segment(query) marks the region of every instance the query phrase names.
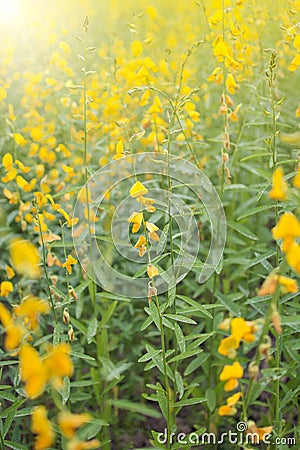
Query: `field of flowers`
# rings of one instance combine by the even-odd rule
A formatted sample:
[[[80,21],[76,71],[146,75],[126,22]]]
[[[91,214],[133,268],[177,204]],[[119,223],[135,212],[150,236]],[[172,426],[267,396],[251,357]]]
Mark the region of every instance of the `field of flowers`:
[[[280,450],[299,447],[299,420],[300,326],[298,282],[300,271],[300,68],[300,0],[192,0],[173,2],[166,0],[67,0],[63,1],[1,0],[0,5],[0,194],[0,331],[1,335],[0,448],[17,450],[150,449],[251,449]]]

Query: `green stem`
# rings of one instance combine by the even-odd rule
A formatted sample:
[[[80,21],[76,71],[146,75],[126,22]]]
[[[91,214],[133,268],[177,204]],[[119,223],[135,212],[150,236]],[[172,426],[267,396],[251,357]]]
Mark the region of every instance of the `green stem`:
[[[88,162],[88,143],[87,120],[87,76],[86,43],[86,39],[89,23],[87,16],[84,23],[83,55],[83,60],[84,64],[83,71],[83,129],[84,133],[83,140],[84,164],[84,176],[85,186],[86,202],[88,226],[89,251],[90,259],[90,267],[92,271],[92,275],[94,275],[93,266],[93,242],[91,230],[91,216],[89,198],[88,177],[89,179]],[[98,313],[97,312],[96,291],[97,292],[95,283],[92,276],[90,283],[90,288],[89,290],[91,298],[94,316],[97,320]],[[96,338],[96,347],[97,373],[100,381],[102,377],[100,365],[101,349],[101,337],[100,333],[97,333]],[[96,396],[98,407],[102,414],[105,414],[105,404],[103,392],[99,391],[99,395]],[[106,427],[103,427],[102,431],[104,440],[108,437]],[[105,447],[105,449],[109,449],[110,447],[108,443]],[[102,383],[102,390],[104,389],[103,382]]]
[[[50,304],[54,317],[54,319],[57,326],[58,322],[58,321],[51,289],[51,283],[48,274],[46,263],[46,249],[44,241],[43,236],[40,219],[39,215],[41,211],[37,211],[37,218],[39,230],[40,237],[42,245],[42,251],[43,255],[42,262],[46,280],[47,288]]]
[[[166,394],[167,406],[167,449],[170,450],[171,448],[171,438],[170,440],[171,432],[171,416],[170,393],[170,389],[168,376],[167,372],[166,349],[165,340],[165,336],[161,312],[158,297],[159,296],[155,295],[156,305],[158,311],[160,327],[161,344],[162,354],[164,373],[164,381]]]
[[[260,361],[261,356],[259,352],[260,345],[262,344],[266,336],[268,336],[269,328],[274,307],[277,309],[277,305],[279,300],[280,291],[279,287],[279,283],[277,283],[277,287],[275,292],[268,306],[264,323],[260,337],[258,342],[257,347],[256,353],[253,361],[258,365]],[[247,413],[251,398],[254,386],[256,382],[254,378],[251,378],[246,395],[244,401],[244,411]],[[284,272],[285,264],[279,270],[278,276]],[[247,416],[248,415],[244,416],[244,420],[247,421]]]

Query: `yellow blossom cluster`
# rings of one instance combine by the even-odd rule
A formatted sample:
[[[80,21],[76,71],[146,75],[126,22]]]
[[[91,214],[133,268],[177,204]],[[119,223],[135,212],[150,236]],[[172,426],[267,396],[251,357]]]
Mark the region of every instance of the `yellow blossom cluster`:
[[[290,212],[286,212],[280,216],[279,221],[272,231],[274,239],[282,241],[282,250],[290,267],[298,274],[300,274],[300,246],[297,242],[297,239],[300,238],[300,222],[294,214]],[[285,279],[285,288],[290,292],[294,292],[298,290],[297,284],[292,282],[287,283]]]
[[[254,322],[248,322],[241,318],[228,318],[219,324],[219,329],[226,331],[230,329],[232,333],[227,337],[223,338],[218,348],[218,353],[231,359],[235,359],[237,355],[237,351],[240,346],[241,342],[252,343],[255,339],[256,326]],[[219,376],[220,381],[225,382],[224,389],[226,391],[232,391],[238,387],[239,381],[237,381],[243,377],[244,370],[239,361],[234,361],[234,363],[230,365],[225,365]],[[241,398],[242,394],[240,391],[226,399],[226,405],[221,406],[218,411],[219,415],[223,416],[236,414],[237,410],[235,406]]]
[[[128,222],[133,224],[132,227],[132,233],[137,233],[143,224],[144,232],[145,234],[147,230],[148,238],[145,236],[146,235],[141,235],[138,240],[134,247],[139,249],[139,256],[142,257],[145,253],[149,244],[148,239],[155,241],[159,241],[159,236],[156,232],[160,229],[154,224],[145,220],[144,218],[143,209],[151,213],[157,209],[153,206],[154,200],[144,196],[148,193],[148,189],[140,182],[136,181],[130,190],[130,196],[138,201],[140,204],[141,211],[137,212],[133,212],[128,219]],[[149,263],[147,269],[147,274],[151,279],[158,275],[158,268],[153,264]]]
[[[89,413],[77,414],[73,414],[67,410],[63,410],[59,414],[57,419],[60,432],[67,439],[66,450],[76,450],[95,449],[99,448],[100,443],[98,439],[93,439],[89,441],[81,441],[76,435],[76,430],[85,424],[91,422],[92,417]],[[54,444],[55,434],[52,422],[47,417],[47,409],[42,405],[35,407],[32,413],[32,419],[31,428],[34,434],[36,434],[35,446],[35,450],[45,450]]]
[[[281,248],[290,267],[298,274],[300,274],[300,246],[297,241],[300,237],[300,223],[297,217],[291,212],[284,212],[280,217],[278,222],[272,230],[273,238],[281,241]],[[285,293],[296,293],[298,290],[298,285],[296,281],[284,276],[279,276],[275,273],[271,273],[264,283],[259,291],[259,295],[273,294],[275,292],[277,284],[281,285],[281,290]],[[274,171],[272,179],[272,188],[269,195],[272,199],[279,200],[287,200],[290,191],[287,183],[284,179],[284,173],[282,167],[278,166]],[[296,175],[294,177],[292,183],[297,192],[300,187],[300,164],[298,164]]]
[[[50,308],[48,303],[37,298],[31,295],[29,295],[24,298],[20,304],[13,307],[12,314],[9,311],[1,302],[0,305],[0,320],[5,330],[6,334],[4,343],[5,347],[8,351],[16,351],[25,337],[29,338],[31,330],[34,333],[38,328],[38,320],[40,315],[49,313]]]

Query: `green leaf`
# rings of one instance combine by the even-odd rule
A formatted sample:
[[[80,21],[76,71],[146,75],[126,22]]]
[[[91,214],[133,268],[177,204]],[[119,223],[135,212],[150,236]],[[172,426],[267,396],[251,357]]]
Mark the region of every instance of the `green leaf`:
[[[166,317],[173,320],[181,322],[190,324],[197,325],[197,322],[190,318],[179,314],[164,314],[164,317]]]
[[[127,410],[158,419],[161,418],[161,414],[157,411],[154,409],[140,403],[136,403],[126,400],[112,400],[112,399],[108,402],[118,408]]]
[[[202,313],[207,317],[211,318],[212,319],[213,317],[210,312],[207,311],[205,307],[198,302],[186,296],[182,295],[178,295],[176,296],[196,309]]]
[[[156,306],[153,301],[149,303],[149,308],[146,307],[145,310],[151,317],[155,324],[158,330],[161,331],[160,324],[160,319],[158,311]]]
[[[157,400],[162,413],[162,414],[167,421],[168,419],[168,403],[166,393],[162,388],[157,390]]]
[[[159,354],[151,359],[153,360],[151,361],[144,367],[144,371],[152,370],[155,366],[159,369],[162,374],[165,375],[165,371],[163,362],[161,354]],[[167,364],[167,374],[169,378],[173,381],[174,381],[174,378],[171,370],[169,366]],[[175,350],[171,351],[174,352],[174,351]]]
[[[93,341],[93,337],[95,336],[97,332],[98,322],[96,317],[93,317],[89,322],[88,328],[87,331],[87,343],[89,344]]]
[[[73,317],[72,318],[72,323],[82,334],[86,336],[87,334],[87,327],[84,325],[78,320]]]
[[[80,440],[87,440],[91,439],[96,436],[97,433],[101,430],[103,426],[107,426],[110,425],[106,422],[100,419],[93,418],[93,420],[87,424],[84,425],[78,430],[77,435]]]
[[[12,394],[9,392],[4,391],[0,392],[0,398],[2,398],[11,402],[15,402],[16,401],[16,397]]]
[[[184,335],[181,328],[177,322],[175,322],[174,327],[175,335],[177,343],[181,353],[186,351],[186,345]]]
[[[176,386],[177,386],[177,390],[179,394],[179,399],[181,399],[184,393],[184,389],[183,380],[181,375],[179,371],[175,370],[174,374]]]
[[[255,153],[247,156],[241,159],[240,162],[244,162],[254,158],[264,157],[266,156],[270,156],[271,154],[267,152],[264,152],[260,153]]]
[[[87,361],[95,361],[95,358],[88,355],[87,355],[73,351],[72,352],[71,350],[70,355],[75,357],[78,358],[83,359]]]
[[[85,380],[81,380],[83,381],[74,381],[70,383],[70,387],[73,388],[78,388],[92,386],[100,383],[98,382],[100,381]]]
[[[143,331],[149,327],[153,321],[152,317],[150,315],[143,323],[141,327],[141,331]]]
[[[61,390],[60,389],[60,393],[62,397],[62,404],[65,406],[69,398],[70,394],[70,381],[69,377],[64,377],[63,382],[63,386]]]
[[[126,363],[125,362],[120,364],[119,365],[114,367],[114,369],[110,371],[109,375],[106,377],[106,381],[111,381],[114,379],[119,379],[121,378],[121,374],[125,371],[130,367],[132,366],[132,362]]]
[[[138,359],[138,362],[145,362],[150,360],[157,356],[160,352],[161,354],[161,349],[157,350],[154,349],[151,345],[147,344],[146,345],[147,353]]]
[[[14,410],[14,417],[22,417],[26,416],[31,415],[33,407],[23,408],[19,410],[15,409],[17,404],[18,407],[20,404],[24,403],[26,399],[22,398],[22,402],[18,403],[16,403],[0,413],[0,418],[5,418],[9,416],[12,410],[13,412]]]
[[[190,350],[183,352],[178,355],[175,356],[168,361],[169,363],[177,361],[181,361],[181,360],[189,358],[198,354],[202,352],[203,352],[203,350],[198,348],[196,349]]]
[[[239,216],[236,220],[239,221],[245,218],[250,216],[255,215],[263,211],[277,207],[284,206],[287,204],[279,203],[277,205],[273,204],[266,205],[262,205],[251,209]]]
[[[202,353],[195,359],[189,363],[184,372],[184,376],[187,376],[194,372],[196,370],[205,363],[205,362],[209,357],[210,355],[206,353]]]
[[[219,291],[218,293],[217,291],[216,296],[218,299],[223,305],[229,311],[235,316],[239,316],[240,314],[240,310],[239,306],[234,303],[229,296],[222,294]]]
[[[259,263],[261,263],[275,255],[276,253],[275,251],[271,251],[261,255],[259,255],[255,258],[254,258],[245,266],[245,270],[246,270],[258,264]]]
[[[211,413],[212,412],[213,412],[216,406],[216,399],[217,401],[215,390],[210,388],[206,390],[205,395],[207,402],[208,407]]]
[[[176,407],[180,407],[192,405],[198,404],[202,403],[206,401],[206,398],[202,397],[198,397],[200,398],[194,398],[184,399],[174,403],[173,406]]]
[[[18,443],[11,441],[6,440],[4,441],[7,447],[13,450],[28,450],[28,447]]]
[[[244,226],[238,223],[230,221],[227,221],[227,226],[233,229],[242,235],[252,240],[258,240],[258,237]]]
[[[5,361],[0,361],[0,367],[5,366],[9,365],[7,366],[9,366],[13,364],[17,364],[20,362],[16,360],[7,360]]]
[[[131,301],[132,300],[128,298],[120,295],[119,294],[115,294],[103,291],[102,292],[97,294],[97,298],[99,296],[100,299],[104,298],[110,300],[115,300],[130,303]]]
[[[116,307],[118,303],[117,301],[114,301],[109,307],[105,313],[104,313],[102,318],[99,324],[99,330],[105,324],[107,323],[113,314]]]

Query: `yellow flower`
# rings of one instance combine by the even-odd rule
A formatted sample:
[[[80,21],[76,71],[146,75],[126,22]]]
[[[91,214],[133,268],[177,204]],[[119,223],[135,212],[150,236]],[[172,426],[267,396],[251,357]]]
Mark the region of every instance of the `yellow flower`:
[[[0,102],[2,102],[5,98],[6,100],[7,94],[6,90],[2,87],[0,87]]]
[[[298,292],[298,285],[296,281],[288,277],[283,276],[279,276],[273,273],[271,273],[264,282],[261,288],[259,289],[258,294],[259,296],[268,295],[272,295],[276,290],[278,281],[281,287],[281,291],[284,293],[294,293]],[[291,252],[289,258],[289,259],[292,254]]]
[[[253,328],[252,323],[247,322],[242,318],[233,318],[231,322],[231,330],[232,334],[238,341],[243,340],[247,342],[252,342],[255,338],[254,334],[253,333]]]
[[[6,265],[5,268],[7,276],[9,279],[13,278],[15,276],[15,272],[14,271],[10,266]]]
[[[24,327],[13,320],[9,311],[5,307],[1,302],[0,305],[0,321],[5,329],[6,335],[4,342],[4,346],[8,351],[15,350],[20,344],[22,340],[26,333],[26,331]]]
[[[263,439],[264,439],[264,435],[273,433],[272,432],[273,428],[272,426],[258,428],[254,421],[249,421],[248,423],[248,427],[246,431],[247,434],[251,433],[253,439],[252,443],[255,444],[260,444]]]
[[[36,330],[38,327],[38,318],[40,314],[45,314],[50,312],[50,308],[48,303],[37,298],[31,295],[26,296],[20,304],[14,307],[14,312],[16,316],[25,318],[25,322],[29,330]]]
[[[7,281],[2,281],[0,287],[0,296],[3,297],[7,298],[8,297],[9,293],[13,292],[13,284],[11,282]]]
[[[140,182],[138,181],[131,187],[130,192],[131,197],[136,198],[146,195],[148,193],[148,189]]]
[[[17,175],[16,179],[18,187],[26,192],[29,192],[33,190],[35,186],[37,180],[34,178],[29,182],[22,177],[21,175]]]
[[[260,296],[271,295],[276,291],[278,280],[278,276],[273,273],[271,273],[266,279],[263,283],[260,289],[258,290],[257,295]]]
[[[143,220],[143,213],[141,212],[133,212],[127,220],[127,222],[132,223],[133,223],[132,232],[132,233],[136,233],[140,228],[141,224]]]
[[[155,116],[157,114],[161,113],[162,111],[162,105],[160,100],[158,96],[155,96],[152,104],[147,111],[148,114],[151,114]],[[146,194],[142,194],[140,195],[144,195]]]
[[[39,266],[41,259],[37,249],[32,243],[28,241],[21,238],[16,238],[11,241],[9,249],[10,251],[10,256],[12,264],[17,272],[22,275],[25,275],[32,279],[40,278],[41,274]]]
[[[143,196],[141,196],[137,198],[137,201],[141,203],[149,213],[150,211],[151,213],[156,211],[156,209],[153,205],[154,201],[155,203],[154,199],[146,198]]]
[[[214,81],[218,84],[222,83],[223,79],[223,69],[220,67],[216,67],[213,71],[211,75],[207,78],[207,81],[212,82],[210,81]]]
[[[231,335],[222,339],[218,348],[218,353],[222,355],[227,356],[230,358],[234,358],[236,355],[236,350],[239,346],[239,341],[233,336]]]
[[[61,388],[63,384],[63,378],[66,376],[70,377],[73,373],[73,365],[72,361],[70,357],[70,345],[66,343],[61,343],[50,348],[44,360],[44,365],[47,371],[47,376],[50,382],[57,388]]]
[[[146,250],[146,245],[147,241],[145,237],[144,236],[140,236],[137,242],[134,247],[139,249],[139,256],[141,257],[145,254]]]
[[[52,428],[51,423],[47,418],[47,411],[45,407],[40,405],[33,410],[31,418],[31,429],[33,433],[37,435],[34,448],[36,450],[43,450],[49,448],[53,444],[54,440],[55,434]]]
[[[299,274],[300,274],[300,245],[295,242],[289,246],[289,247],[286,253],[286,259],[289,265]]]
[[[155,232],[160,229],[154,224],[149,222],[146,222],[146,227],[149,233],[150,240],[151,239],[155,241],[159,241],[159,237],[157,233]]]
[[[300,223],[299,221],[294,214],[290,212],[285,212],[287,213],[282,214],[277,224],[272,230],[273,235],[274,239],[283,239],[292,238],[292,239],[300,237]]]
[[[231,319],[229,316],[228,318],[226,318],[218,325],[218,329],[225,331],[228,331],[230,329]]]
[[[269,197],[276,200],[285,200],[287,197],[288,190],[288,186],[286,182],[284,181],[283,177],[284,175],[282,167],[278,167],[274,172],[272,178],[272,189],[269,194]]]
[[[236,404],[239,400],[242,395],[242,393],[241,392],[237,392],[226,400],[226,402],[227,404],[220,407],[218,411],[218,414],[221,416],[230,416],[235,415],[237,411],[235,407]]]
[[[117,142],[116,149],[116,153],[113,158],[114,160],[115,158],[115,160],[123,157],[124,155],[124,149],[123,142],[124,141],[120,140]]]
[[[26,145],[27,141],[22,135],[18,133],[14,133],[13,135],[14,141],[15,139],[16,144],[22,147]]]
[[[282,333],[281,321],[281,317],[276,307],[273,307],[273,311],[271,319],[273,326],[278,335],[281,335]]]
[[[224,405],[220,406],[218,410],[218,414],[221,416],[232,416],[236,414],[237,413],[237,409],[233,406]]]
[[[288,277],[283,276],[279,276],[278,280],[280,284],[282,287],[282,291],[285,293],[294,293],[298,292],[298,286],[297,281],[292,279]]]
[[[219,377],[220,381],[226,381],[225,385],[224,387],[225,391],[230,391],[235,389],[238,385],[238,379],[243,377],[243,368],[239,362],[234,362],[233,365],[225,365]]]
[[[15,168],[13,168],[7,172],[6,176],[1,178],[1,181],[4,183],[8,183],[10,181],[14,180],[16,178],[17,174],[17,169]]]
[[[83,425],[90,422],[93,418],[89,414],[85,413],[81,414],[74,414],[68,411],[64,411],[59,414],[58,419],[58,424],[61,430],[61,431],[65,437],[70,438],[74,437],[75,434],[77,429],[78,428]]]
[[[13,167],[13,158],[11,154],[12,153],[6,152],[2,158],[2,164],[6,172],[10,171]]]
[[[46,367],[45,366],[37,351],[32,347],[28,344],[23,344],[21,347],[19,356],[20,366],[20,372],[21,378],[25,385],[24,389],[29,398],[35,398],[42,394],[48,379]]]
[[[143,50],[143,45],[141,41],[139,40],[134,40],[131,45],[131,51],[133,56],[135,57],[140,56]]]
[[[300,164],[298,164],[297,172],[294,178],[293,179],[293,186],[296,188],[300,189]]]
[[[218,350],[219,353],[230,358],[234,358],[236,355],[236,349],[238,349],[241,341],[252,342],[255,338],[253,331],[253,326],[251,322],[247,322],[242,318],[235,318],[230,321],[231,331],[231,335],[223,339],[220,344]],[[228,320],[225,324],[225,326],[228,326]]]
[[[62,42],[59,42],[59,46],[62,51],[66,54],[69,54],[71,51],[70,47],[68,43],[64,41],[60,41]]]
[[[227,76],[226,81],[226,85],[227,89],[230,94],[234,94],[235,93],[235,89],[237,86],[236,82],[232,74],[230,72]]]
[[[11,192],[9,189],[5,188],[4,187],[3,192],[4,196],[8,199],[10,204],[17,204],[19,199],[19,197],[18,193]],[[2,180],[3,182],[3,179]]]
[[[100,441],[97,439],[93,439],[89,441],[85,442],[80,441],[75,438],[76,439],[73,439],[67,443],[66,448],[68,450],[82,450],[95,449],[99,449],[100,447]]]
[[[76,264],[77,262],[77,260],[70,255],[69,254],[65,263],[63,263],[63,267],[65,267],[66,268],[68,273],[71,274],[72,274],[72,266]]]
[[[43,392],[48,381],[52,383],[55,388],[61,388],[63,384],[63,378],[66,376],[71,376],[73,372],[73,365],[69,355],[70,347],[68,343],[62,343],[55,346],[51,346],[45,356],[41,358],[36,350],[28,344],[24,344],[21,346],[19,358],[21,379],[25,384],[24,390],[30,398],[36,398]]]
[[[77,218],[70,218],[69,214],[64,210],[62,208],[58,208],[57,211],[63,215],[66,220],[68,228],[69,227],[75,226],[78,222],[79,219]]]
[[[24,166],[24,164],[19,160],[17,159],[16,158],[15,163],[23,173],[28,173],[30,171],[30,167],[28,166]]]
[[[150,278],[152,279],[153,278],[159,274],[158,268],[154,265],[150,263],[149,265],[148,263],[147,269],[147,273],[149,277]]]

